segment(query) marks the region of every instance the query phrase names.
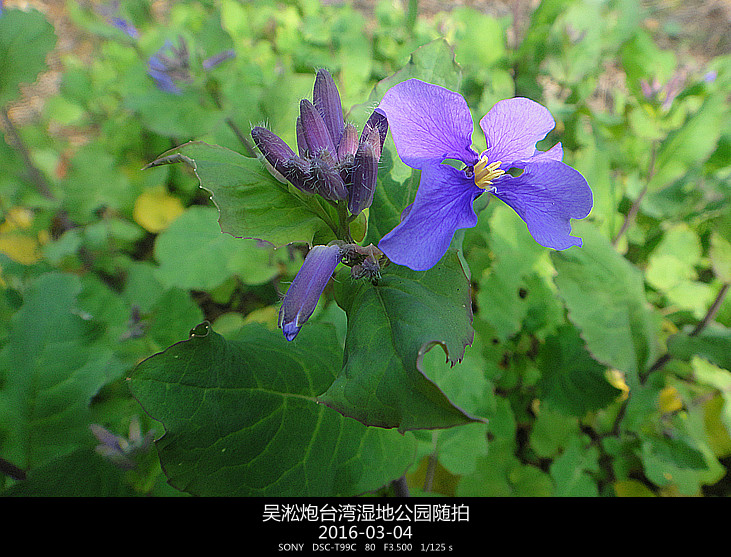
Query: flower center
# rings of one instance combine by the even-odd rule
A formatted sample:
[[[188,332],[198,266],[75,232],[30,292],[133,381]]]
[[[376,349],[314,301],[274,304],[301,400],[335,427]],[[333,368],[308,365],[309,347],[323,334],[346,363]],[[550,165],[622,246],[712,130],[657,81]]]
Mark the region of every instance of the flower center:
[[[474,167],[474,181],[477,186],[482,189],[489,189],[495,179],[505,173],[500,167],[501,162],[499,161],[488,164],[488,159],[484,155]]]

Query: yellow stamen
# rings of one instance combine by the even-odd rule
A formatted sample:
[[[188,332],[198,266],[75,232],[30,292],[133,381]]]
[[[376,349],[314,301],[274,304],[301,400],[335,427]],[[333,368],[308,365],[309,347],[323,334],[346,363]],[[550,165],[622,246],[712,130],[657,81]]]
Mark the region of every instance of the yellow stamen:
[[[501,162],[499,161],[488,164],[488,160],[487,157],[483,157],[474,167],[474,181],[477,186],[483,189],[487,189],[492,185],[492,181],[502,175],[504,171],[500,169]]]

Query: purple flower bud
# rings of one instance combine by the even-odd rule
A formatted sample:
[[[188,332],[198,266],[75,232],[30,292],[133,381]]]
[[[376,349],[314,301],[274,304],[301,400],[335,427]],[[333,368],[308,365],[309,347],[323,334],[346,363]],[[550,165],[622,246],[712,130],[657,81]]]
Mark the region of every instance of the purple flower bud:
[[[309,158],[310,149],[307,143],[305,135],[301,117],[298,115],[296,122],[296,137],[299,155],[303,158]]]
[[[353,175],[353,182],[351,187],[348,208],[353,215],[357,215],[372,204],[376,185],[379,158],[376,154],[373,145],[369,142],[361,143],[355,156]]]
[[[203,61],[202,65],[205,70],[210,70],[214,68],[222,63],[227,60],[235,57],[235,52],[233,49],[229,49],[208,58]]]
[[[312,193],[312,188],[308,187],[309,165],[307,161],[295,155],[291,148],[280,138],[266,128],[256,126],[252,129],[251,134],[254,141],[260,151],[273,168],[300,190]]]
[[[336,201],[345,199],[348,195],[348,191],[344,182],[340,174],[329,166],[326,162],[318,158],[315,158],[310,161],[310,177],[313,182],[312,186],[316,192],[326,199]]]
[[[319,155],[324,160],[330,164],[333,164],[336,153],[335,145],[322,117],[313,104],[308,99],[303,99],[300,103],[300,109],[303,134],[311,156]]]
[[[325,246],[319,245],[313,247],[307,256],[301,268],[289,288],[286,294],[279,312],[278,326],[282,329],[285,337],[288,341],[292,341],[312,314],[326,285],[342,258],[341,248],[337,245]]]
[[[341,161],[346,161],[349,156],[355,156],[357,151],[359,142],[358,139],[357,131],[354,125],[348,123],[345,127],[338,146],[338,159]]]
[[[289,146],[279,137],[267,129],[262,127],[256,126],[251,131],[251,135],[256,145],[267,160],[280,174],[285,175],[285,162],[296,155]]]
[[[380,158],[383,144],[388,132],[388,121],[383,111],[377,108],[371,115],[365,125],[360,140],[361,143],[368,142],[373,146],[377,161]]]
[[[338,145],[344,128],[344,122],[341,101],[338,90],[330,73],[324,69],[320,69],[317,73],[313,93],[313,102],[320,114],[330,134],[333,145]]]

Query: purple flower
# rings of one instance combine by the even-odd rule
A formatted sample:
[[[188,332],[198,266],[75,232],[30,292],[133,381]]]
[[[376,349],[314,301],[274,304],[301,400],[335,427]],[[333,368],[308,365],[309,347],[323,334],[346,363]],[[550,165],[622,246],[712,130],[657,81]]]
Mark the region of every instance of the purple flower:
[[[593,205],[592,192],[581,174],[562,162],[563,151],[560,142],[546,152],[537,151],[535,145],[554,128],[555,122],[546,108],[526,98],[516,98],[500,101],[479,121],[486,138],[487,149],[479,155],[472,147],[473,122],[466,101],[458,93],[414,79],[396,85],[386,92],[379,107],[387,116],[399,156],[408,165],[421,171],[421,182],[413,204],[404,210],[400,224],[382,238],[378,247],[394,262],[418,270],[429,269],[438,262],[446,251],[456,230],[475,226],[477,221],[472,202],[486,191],[502,200],[522,218],[534,239],[543,246],[559,250],[582,245],[581,239],[571,236],[571,218],[580,219],[588,215]],[[461,170],[441,162],[454,158],[465,165]]]
[[[103,427],[97,424],[90,424],[90,430],[100,443],[96,448],[97,453],[113,462],[115,465],[124,470],[130,470],[136,467],[134,457],[137,453],[144,452],[148,449],[154,437],[154,430],[149,431],[143,438],[141,431],[139,421],[135,416],[130,422],[128,438],[115,435]]]
[[[157,53],[148,59],[148,74],[155,82],[157,87],[162,91],[175,94],[182,94],[182,90],[178,84],[179,82],[188,83],[192,81],[192,77],[190,74],[190,63],[189,54],[186,41],[180,36],[178,48],[168,39]]]
[[[139,32],[133,24],[119,15],[120,4],[119,1],[114,1],[97,7],[96,11],[111,25],[122,31],[130,37],[134,39],[139,38]]]
[[[289,288],[286,294],[279,312],[278,326],[282,329],[285,337],[288,341],[292,341],[297,335],[300,329],[312,314],[326,285],[343,256],[342,248],[338,245],[317,245],[308,253],[302,266]]]
[[[281,139],[266,128],[254,127],[251,132],[254,142],[272,167],[299,190],[309,193],[316,193],[331,201],[347,201],[350,213],[355,216],[371,205],[376,184],[378,164],[388,127],[384,114],[376,109],[369,118],[359,138],[354,125],[344,123],[342,108],[338,90],[329,72],[321,68],[317,73],[313,93],[313,102],[303,98],[300,104],[300,115],[296,121],[297,154]]]

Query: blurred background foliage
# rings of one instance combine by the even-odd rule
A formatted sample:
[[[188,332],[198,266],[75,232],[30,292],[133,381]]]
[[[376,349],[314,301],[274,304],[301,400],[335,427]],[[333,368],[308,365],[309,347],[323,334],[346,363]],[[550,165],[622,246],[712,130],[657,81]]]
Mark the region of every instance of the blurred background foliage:
[[[412,494],[484,496],[727,496],[731,491],[731,334],[731,303],[725,294],[731,281],[730,159],[731,7],[721,0],[578,0],[441,2],[396,1],[321,2],[316,0],[59,2],[5,1],[0,19],[0,271],[0,486],[7,495],[179,495],[168,483],[147,432],[164,433],[130,394],[126,380],[139,362],[181,340],[203,319],[225,337],[254,322],[274,331],[280,293],[303,262],[300,245],[282,248],[221,234],[211,196],[182,164],[141,170],[163,151],[195,139],[247,153],[246,137],[252,125],[265,124],[292,145],[299,99],[310,97],[315,69],[326,66],[337,81],[345,110],[375,105],[374,86],[406,65],[418,48],[446,38],[462,71],[460,86],[477,122],[497,100],[525,95],[548,106],[558,123],[543,147],[562,141],[567,162],[582,172],[592,187],[596,201],[588,223],[575,223],[586,247],[554,254],[534,243],[520,220],[498,203],[491,204],[465,236],[464,252],[472,273],[475,339],[463,362],[450,370],[434,350],[426,355],[422,368],[458,403],[489,419],[489,423],[407,434],[417,448],[405,475]],[[167,42],[188,47],[189,58],[175,93],[155,85],[147,63]],[[313,321],[333,323],[342,342],[345,314],[332,302],[319,305]],[[394,161],[380,180],[404,181],[409,170]]]

